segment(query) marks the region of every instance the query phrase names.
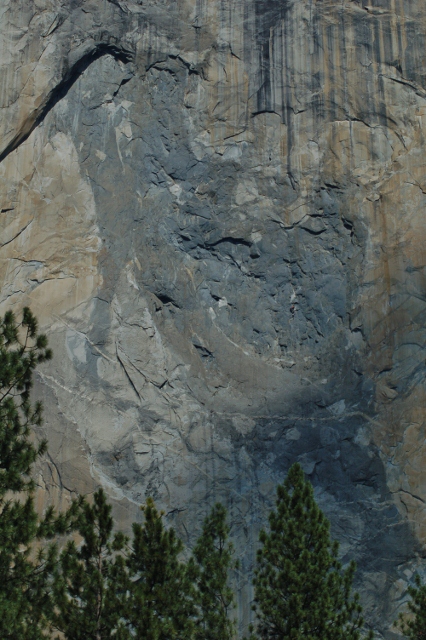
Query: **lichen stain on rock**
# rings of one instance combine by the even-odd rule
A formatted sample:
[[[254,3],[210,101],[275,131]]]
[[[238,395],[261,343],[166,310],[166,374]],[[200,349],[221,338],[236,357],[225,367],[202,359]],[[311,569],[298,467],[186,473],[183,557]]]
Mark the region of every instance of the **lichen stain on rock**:
[[[162,1],[73,2],[1,0],[0,225],[1,310],[29,303],[49,334],[56,358],[41,371],[36,391],[45,399],[50,456],[39,475],[48,500],[67,500],[74,491],[89,491],[99,482],[108,489],[123,527],[138,516],[138,507],[148,494],[162,504],[187,542],[214,500],[228,504],[247,582],[242,588],[241,631],[249,618],[250,575],[259,527],[290,464],[297,458],[311,479],[346,558],[355,557],[369,622],[387,638],[408,577],[415,568],[426,535],[423,436],[425,417],[425,232],[423,218],[426,192],[424,146],[426,103],[425,53],[426,11],[422,2],[336,0]]]

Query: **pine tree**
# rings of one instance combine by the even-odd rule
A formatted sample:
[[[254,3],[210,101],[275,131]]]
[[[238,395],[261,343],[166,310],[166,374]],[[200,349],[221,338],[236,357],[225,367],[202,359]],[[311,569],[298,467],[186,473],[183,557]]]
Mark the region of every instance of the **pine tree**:
[[[63,532],[67,529],[71,512],[61,517],[56,517],[52,508],[48,509],[43,518],[39,518],[34,507],[34,482],[31,478],[32,465],[47,448],[44,441],[36,445],[31,438],[31,428],[41,425],[42,409],[41,403],[30,404],[30,394],[35,366],[52,358],[46,337],[38,332],[37,322],[28,308],[24,308],[21,323],[17,322],[13,313],[9,311],[0,321],[0,635],[2,639],[38,640],[43,637],[46,626],[46,616],[50,606],[49,587],[49,577],[56,561],[56,551],[54,545],[41,547],[41,541]]]
[[[270,532],[260,531],[260,541],[262,546],[258,552],[254,581],[255,591],[255,609],[257,613],[257,635],[261,638],[271,640],[356,640],[361,637],[363,622],[358,594],[351,595],[355,565],[353,561],[344,572],[338,559],[338,543],[330,540],[328,521],[315,502],[312,485],[305,479],[303,471],[299,464],[295,464],[291,468],[283,485],[278,486],[277,492],[276,509],[271,512],[269,518]]]
[[[133,523],[132,550],[128,561],[132,583],[128,619],[137,640],[191,640],[194,636],[194,621],[196,612],[194,603],[195,593],[192,576],[187,564],[179,559],[184,547],[182,541],[177,537],[173,528],[165,529],[162,518],[164,514],[157,510],[152,499],[148,498],[143,508],[145,519],[143,524]]]
[[[231,640],[235,632],[235,623],[229,619],[229,615],[235,605],[234,595],[229,583],[229,570],[237,567],[237,563],[233,560],[233,545],[228,541],[229,535],[229,527],[226,520],[226,509],[220,504],[216,504],[204,522],[202,533],[195,546],[193,552],[192,564],[194,568],[194,578],[197,586],[199,611],[197,618],[195,639],[200,640]]]
[[[52,627],[61,632],[66,640],[101,640],[112,638],[116,640],[130,640],[131,636],[126,625],[125,614],[129,585],[128,574],[123,550],[128,539],[121,533],[113,533],[113,520],[111,514],[111,507],[107,502],[105,494],[101,488],[94,495],[93,505],[84,501],[77,524],[77,530],[83,539],[81,545],[77,546],[74,540],[69,541],[60,556],[53,587],[54,610],[52,616]]]
[[[43,517],[39,517],[34,507],[35,484],[31,474],[34,463],[46,450],[46,441],[35,444],[32,429],[42,424],[42,406],[40,402],[31,405],[30,394],[33,383],[33,373],[36,366],[51,359],[53,353],[48,349],[46,336],[38,332],[37,321],[28,308],[24,308],[21,323],[17,322],[13,313],[9,311],[0,321],[0,639],[40,640],[51,636],[52,623],[63,630],[66,638],[92,638],[97,639],[113,637],[117,640],[126,640],[130,637],[121,614],[128,591],[128,573],[124,557],[121,553],[126,541],[122,534],[112,535],[112,519],[103,492],[96,493],[94,507],[81,500],[75,501],[67,512],[58,516],[52,508],[47,509]],[[70,541],[58,560],[57,545],[48,541],[77,527],[84,543],[80,550]]]
[[[415,579],[415,586],[408,587],[408,593],[412,600],[408,604],[408,608],[411,615],[404,614],[400,614],[399,619],[399,626],[405,637],[411,640],[426,640],[426,585],[421,583],[420,577],[416,574]]]

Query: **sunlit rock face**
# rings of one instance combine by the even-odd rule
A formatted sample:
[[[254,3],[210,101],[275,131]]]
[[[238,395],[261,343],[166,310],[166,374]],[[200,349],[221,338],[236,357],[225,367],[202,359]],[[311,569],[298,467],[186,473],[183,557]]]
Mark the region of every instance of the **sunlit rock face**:
[[[0,136],[1,312],[30,304],[48,335],[55,359],[39,371],[36,393],[44,399],[49,456],[38,475],[43,494],[58,503],[102,484],[114,501],[121,527],[140,517],[139,506],[149,494],[166,510],[167,518],[190,545],[204,515],[217,499],[227,504],[242,568],[237,577],[241,634],[250,616],[250,573],[259,530],[273,501],[275,488],[293,461],[300,460],[341,544],[342,558],[358,560],[358,580],[369,624],[387,639],[395,636],[392,624],[421,555],[426,532],[425,413],[426,227],[425,223],[426,5],[419,0],[134,0],[0,0]]]

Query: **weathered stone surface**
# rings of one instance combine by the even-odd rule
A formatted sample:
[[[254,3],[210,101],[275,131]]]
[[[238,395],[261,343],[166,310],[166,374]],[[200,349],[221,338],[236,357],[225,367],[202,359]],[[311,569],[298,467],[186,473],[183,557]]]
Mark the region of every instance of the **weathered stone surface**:
[[[40,474],[40,483],[56,502],[102,483],[115,501],[122,527],[138,516],[138,505],[150,494],[165,508],[189,545],[202,516],[217,498],[227,502],[242,562],[240,610],[241,630],[249,617],[249,575],[259,528],[290,463],[299,459],[312,481],[346,559],[355,557],[369,623],[386,638],[394,637],[391,625],[422,552],[426,530],[425,504],[425,255],[426,6],[418,0],[179,0],[172,2],[145,0],[1,0],[0,225],[1,311],[29,303],[49,335],[56,358],[40,372],[36,391],[44,398],[50,454]]]

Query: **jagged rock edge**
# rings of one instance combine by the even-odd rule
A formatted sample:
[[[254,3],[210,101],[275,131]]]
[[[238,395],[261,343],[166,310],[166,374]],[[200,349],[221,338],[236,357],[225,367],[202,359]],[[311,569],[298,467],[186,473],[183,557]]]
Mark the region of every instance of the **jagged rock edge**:
[[[89,66],[97,60],[105,55],[111,55],[115,59],[124,63],[129,63],[134,59],[134,55],[131,51],[115,44],[111,44],[102,42],[97,44],[77,60],[67,71],[60,82],[52,89],[38,108],[32,111],[32,113],[27,117],[19,131],[0,154],[0,163],[23,143],[27,140],[36,127],[40,125],[51,110],[60,100],[64,98],[73,85]]]

